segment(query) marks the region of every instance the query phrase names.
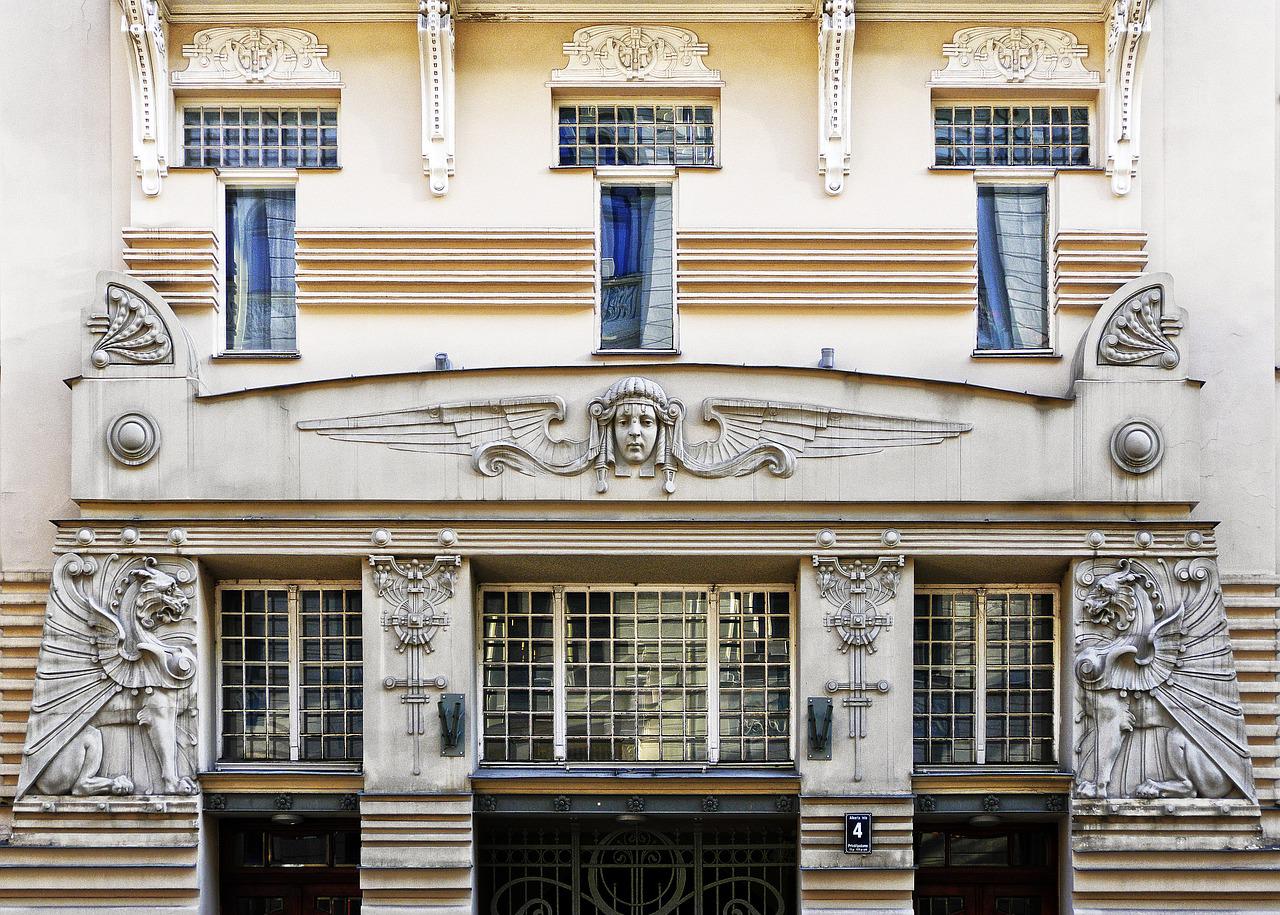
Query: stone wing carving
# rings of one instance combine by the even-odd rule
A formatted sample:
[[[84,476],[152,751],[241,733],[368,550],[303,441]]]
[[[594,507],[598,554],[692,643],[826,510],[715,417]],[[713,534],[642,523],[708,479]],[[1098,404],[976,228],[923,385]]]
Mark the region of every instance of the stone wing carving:
[[[175,630],[176,624],[189,623],[195,569],[187,560],[111,555],[105,558],[67,554],[59,558],[53,571],[17,794],[72,795],[195,794],[195,680],[197,668],[193,634]]]
[[[559,474],[579,473],[587,467],[586,442],[553,438],[548,426],[565,418],[564,402],[554,397],[531,397],[454,403],[346,417],[299,422],[298,428],[341,441],[380,443],[396,450],[471,455],[476,470],[491,477],[509,467],[527,475],[540,469]]]
[[[1175,564],[1122,559],[1079,568],[1076,578],[1077,624],[1075,674],[1078,686],[1077,794],[1087,798],[1257,798],[1226,617],[1215,564],[1205,559],[1180,560]]]
[[[868,455],[890,448],[937,444],[971,430],[971,425],[850,411],[816,405],[743,399],[732,400],[710,399],[704,402],[704,419],[720,426],[721,434],[716,440],[684,446],[685,464],[694,475],[717,476],[748,474],[758,468],[750,461],[753,455],[767,454],[779,463],[770,469],[778,475],[791,476],[796,459]]]
[[[492,477],[509,467],[528,475],[539,470],[569,477],[593,469],[599,493],[607,491],[609,470],[617,476],[661,477],[665,492],[674,492],[676,474],[681,468],[698,477],[719,478],[745,475],[764,470],[780,478],[794,475],[797,458],[827,458],[871,454],[890,448],[937,444],[971,430],[966,424],[848,411],[824,406],[756,400],[710,399],[704,402],[704,417],[720,427],[720,435],[713,441],[688,443],[685,434],[685,406],[650,379],[632,376],[620,379],[588,404],[589,436],[586,441],[553,438],[548,427],[566,416],[563,401],[553,397],[516,398],[450,404],[298,423],[298,428],[342,441],[379,443],[400,450],[471,455],[475,470]]]

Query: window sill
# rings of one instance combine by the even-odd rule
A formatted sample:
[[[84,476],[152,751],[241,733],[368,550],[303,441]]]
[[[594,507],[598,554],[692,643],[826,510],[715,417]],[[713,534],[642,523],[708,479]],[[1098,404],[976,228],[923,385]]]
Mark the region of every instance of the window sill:
[[[980,359],[1015,359],[1020,358],[1043,359],[1058,359],[1062,358],[1060,353],[1052,349],[991,350],[975,350],[971,354],[971,358]]]
[[[934,165],[927,168],[932,172],[971,172],[985,177],[1002,176],[1037,176],[1050,177],[1059,172],[1102,173],[1106,170],[1098,166],[1053,166],[1027,165],[995,166],[991,165],[943,166]]]
[[[610,763],[569,763],[565,762],[527,763],[498,763],[482,761],[472,776],[473,781],[518,779],[531,777],[560,779],[595,778],[678,779],[682,778],[759,779],[798,778],[799,774],[793,762],[762,763],[754,767],[745,767],[740,765],[724,766],[720,764],[656,763],[645,765]]]
[[[592,165],[564,165],[554,164],[548,167],[553,171],[592,171],[598,177],[607,179],[632,178],[667,179],[674,178],[679,170],[692,170],[715,171],[720,170],[724,167],[718,164],[710,165],[687,164],[675,165],[616,165],[612,166]]]
[[[213,355],[211,359],[215,361],[262,360],[292,360],[301,358],[301,353],[296,350],[285,351],[263,350],[243,350],[239,351],[231,350]]]
[[[273,778],[295,779],[301,777],[323,779],[348,779],[363,775],[362,763],[352,762],[277,761],[273,762],[258,761],[254,762],[216,762],[213,769],[200,772],[199,777],[203,785],[247,779],[259,780],[266,786]]]
[[[671,357],[680,356],[680,350],[676,349],[597,349],[592,351],[593,356],[616,356],[631,357],[640,356]]]

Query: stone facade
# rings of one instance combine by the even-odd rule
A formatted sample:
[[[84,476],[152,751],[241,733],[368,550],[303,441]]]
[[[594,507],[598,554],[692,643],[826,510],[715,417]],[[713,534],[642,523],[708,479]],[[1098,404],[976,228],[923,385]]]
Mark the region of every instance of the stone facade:
[[[1044,912],[1280,912],[1276,408],[1275,11],[1213,17],[1171,0],[761,2],[595,3],[584,0],[373,2],[55,0],[25,14],[0,84],[12,124],[2,143],[0,325],[0,912],[215,913],[256,879],[238,830],[309,827],[358,836],[358,848],[328,853],[371,915],[568,912],[566,892],[588,912],[899,913],[976,909],[958,866],[933,860],[930,836],[1021,830],[1046,842]],[[673,185],[673,350],[610,352],[602,347],[599,187]],[[1049,188],[1045,254],[1050,346],[1018,353],[977,350],[979,189],[991,183]],[[233,252],[225,209],[229,190],[288,187],[296,195],[296,347],[272,353],[226,349]],[[555,156],[556,106],[691,99],[715,117],[715,166],[561,166]],[[1062,101],[1090,112],[1089,167],[932,167],[931,107]],[[184,111],[338,107],[340,167],[247,168],[186,165]],[[595,680],[593,645],[622,638],[618,624],[595,630],[596,597],[625,602],[649,593],[683,615],[651,645],[682,644],[683,660],[611,661],[607,682]],[[624,836],[696,888],[663,884],[640,909],[600,874]],[[760,715],[753,717],[735,612],[760,595],[780,653],[758,659]],[[977,662],[931,653],[965,640],[928,619],[934,600],[973,600]],[[512,862],[541,847],[578,880],[518,898]],[[1045,628],[1016,639],[994,606],[1011,595]],[[975,742],[964,716],[987,723],[973,756],[931,757],[933,741]],[[619,722],[653,686],[651,744]],[[344,911],[347,890],[319,888],[296,911]],[[935,669],[971,668],[985,684],[940,692]],[[577,695],[584,723],[603,701],[616,730],[574,732]],[[739,839],[759,857],[736,871],[713,851]],[[262,632],[264,657],[250,657],[255,613],[293,628]],[[999,687],[986,675],[1024,666],[1035,683]],[[245,706],[260,659],[268,708]],[[855,844],[849,813],[869,816],[870,844]],[[1222,167],[1225,124],[1246,153]]]

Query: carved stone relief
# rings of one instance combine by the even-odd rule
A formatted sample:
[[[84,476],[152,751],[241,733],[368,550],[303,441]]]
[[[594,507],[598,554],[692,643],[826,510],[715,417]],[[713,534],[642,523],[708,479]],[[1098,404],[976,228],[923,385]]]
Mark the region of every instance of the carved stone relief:
[[[1227,622],[1215,561],[1198,558],[1174,561],[1121,559],[1082,564],[1075,574],[1076,630],[1074,672],[1077,683],[1076,795],[1082,798],[1238,798],[1257,799]]]
[[[1181,354],[1171,339],[1183,329],[1183,322],[1177,314],[1165,311],[1165,294],[1162,287],[1157,285],[1136,292],[1115,309],[1103,329],[1098,348],[1098,363],[1104,365],[1149,365],[1171,370],[1179,365]]]
[[[194,564],[183,558],[110,555],[103,557],[68,553],[58,558],[53,570],[17,795],[190,795],[196,793],[196,660],[193,630]]]
[[[122,26],[128,41],[131,85],[133,154],[144,194],[152,197],[160,194],[162,178],[167,174],[168,152],[172,103],[167,62],[167,26],[157,0],[116,0],[123,13]]]
[[[1106,119],[1106,172],[1111,176],[1113,194],[1123,196],[1130,192],[1138,164],[1139,114],[1139,85],[1147,35],[1151,27],[1151,12],[1156,0],[1109,0],[1104,92],[1104,115]]]
[[[664,491],[674,493],[679,470],[704,478],[742,477],[764,469],[776,477],[792,477],[799,458],[826,458],[872,454],[891,448],[935,445],[971,430],[967,424],[849,411],[817,405],[742,399],[706,399],[703,405],[703,417],[721,427],[718,439],[702,442],[686,441],[685,406],[652,380],[631,375],[618,381],[588,403],[589,437],[585,440],[553,438],[548,427],[565,419],[565,405],[559,397],[541,396],[430,405],[402,410],[299,422],[298,428],[341,441],[380,444],[397,450],[470,455],[474,469],[485,476],[497,476],[509,468],[530,476],[539,472],[571,477],[590,471],[596,474],[598,493],[607,492],[609,472],[618,477],[662,477]]]
[[[849,736],[853,743],[853,780],[860,781],[864,774],[858,745],[867,737],[867,710],[871,704],[874,693],[886,693],[891,688],[888,679],[870,680],[867,671],[868,656],[876,652],[875,644],[881,632],[893,626],[892,614],[879,609],[895,597],[905,556],[879,557],[873,564],[855,560],[846,566],[836,557],[813,556],[821,597],[837,609],[824,615],[824,627],[838,636],[840,651],[848,656],[848,681],[827,681],[826,688],[829,693],[847,692],[842,704],[849,710]]]
[[[147,301],[121,286],[108,284],[105,295],[105,312],[91,316],[86,323],[91,333],[99,337],[92,347],[90,359],[95,367],[104,368],[110,364],[127,364],[150,365],[173,364],[173,343],[168,329],[159,314]]]
[[[956,31],[952,42],[943,45],[943,54],[949,59],[946,69],[933,72],[931,84],[935,86],[980,87],[995,85],[1050,85],[1063,88],[1094,88],[1100,84],[1100,73],[1086,69],[1082,61],[1088,56],[1088,47],[1079,43],[1075,35],[1061,29],[1030,27],[1017,28],[999,27],[978,27]]]
[[[140,466],[151,460],[160,448],[160,436],[159,429],[154,419],[147,414],[135,411],[121,414],[114,419],[107,428],[106,441],[109,453],[118,462],[127,466]]]
[[[1158,425],[1148,420],[1137,418],[1133,418],[1118,425],[1111,438],[1110,449],[1113,460],[1117,466],[1126,471],[1137,475],[1144,474],[1154,469],[1161,461],[1164,449],[1163,436]]]
[[[837,196],[843,190],[845,176],[849,175],[852,146],[851,117],[852,94],[851,62],[855,33],[854,0],[824,0],[819,35],[820,116],[819,121],[819,171],[823,176],[825,192]]]
[[[636,26],[616,25],[601,25],[576,30],[572,41],[562,45],[568,61],[564,68],[552,71],[551,84],[596,85],[642,82],[677,82],[682,85],[692,84],[719,85],[720,72],[706,68],[703,58],[708,54],[708,45],[699,41],[695,33],[687,29],[655,25]]]
[[[424,670],[424,658],[433,651],[432,642],[441,629],[448,627],[450,619],[443,606],[453,595],[456,572],[462,561],[458,555],[438,555],[429,563],[419,559],[397,560],[394,556],[374,555],[369,557],[376,593],[383,603],[381,622],[384,631],[394,632],[397,640],[396,651],[405,658],[405,674],[404,678],[386,677],[383,682],[385,689],[402,691],[401,701],[406,709],[406,733],[412,738],[413,748],[412,774],[420,776],[422,767],[421,740],[427,728],[425,710],[430,701],[427,689],[445,690],[449,684],[444,676],[429,676]]]
[[[422,150],[424,171],[428,175],[431,193],[437,197],[447,194],[450,176],[454,175],[454,31],[449,0],[420,0],[418,17],[422,118]]]
[[[320,88],[340,85],[340,74],[327,69],[323,61],[328,54],[328,47],[319,43],[317,36],[309,31],[295,28],[220,27],[197,31],[191,44],[183,45],[182,54],[187,60],[186,70],[173,72],[172,84],[186,88],[213,88],[240,85],[275,87]]]

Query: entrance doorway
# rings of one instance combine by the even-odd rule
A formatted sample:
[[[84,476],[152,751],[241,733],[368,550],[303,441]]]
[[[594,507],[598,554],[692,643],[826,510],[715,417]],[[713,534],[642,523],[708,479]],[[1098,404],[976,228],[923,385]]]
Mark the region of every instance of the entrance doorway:
[[[756,915],[794,915],[796,911],[796,836],[794,821],[779,820],[702,823],[682,819],[669,825],[656,816],[639,823],[618,822],[616,818],[586,818],[572,822],[506,822],[478,824],[479,911],[485,915],[716,915],[729,912]]]
[[[918,825],[915,835],[916,879],[914,906],[915,915],[1058,915],[1058,892],[1057,826],[1048,823],[995,827],[936,825]]]
[[[262,821],[223,821],[221,828],[221,915],[359,915],[361,903],[358,874],[359,830],[353,823],[308,823],[284,826]]]

